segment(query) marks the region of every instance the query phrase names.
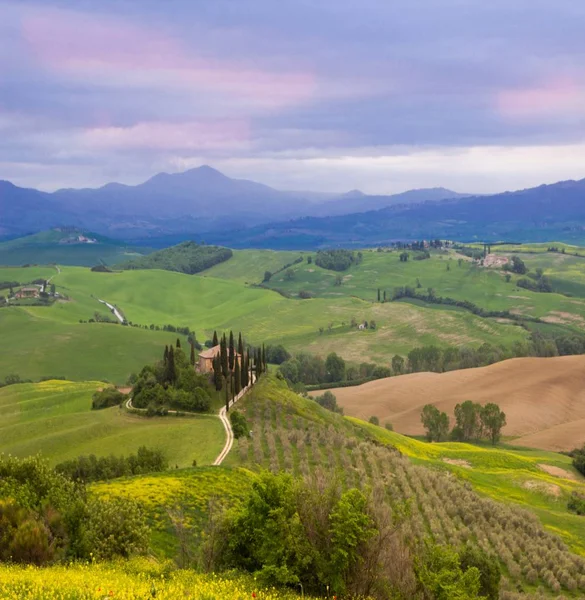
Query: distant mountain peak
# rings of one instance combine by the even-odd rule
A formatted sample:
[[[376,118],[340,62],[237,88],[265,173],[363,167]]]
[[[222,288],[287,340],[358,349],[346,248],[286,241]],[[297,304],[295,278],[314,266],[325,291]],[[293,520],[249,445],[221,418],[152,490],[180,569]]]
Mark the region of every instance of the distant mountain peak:
[[[343,194],[343,197],[348,198],[355,198],[362,197],[366,195],[361,190],[357,189],[353,189]]]

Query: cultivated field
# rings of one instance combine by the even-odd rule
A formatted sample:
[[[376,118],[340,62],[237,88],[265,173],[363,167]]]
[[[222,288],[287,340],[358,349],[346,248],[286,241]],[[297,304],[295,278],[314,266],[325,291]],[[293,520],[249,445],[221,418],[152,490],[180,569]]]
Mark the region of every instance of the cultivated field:
[[[513,444],[552,450],[570,450],[585,443],[585,355],[548,358],[522,358],[509,360],[482,368],[460,370],[444,373],[417,373],[373,381],[360,386],[332,390],[346,414],[367,420],[372,415],[378,416],[382,423],[391,422],[397,432],[412,435],[420,435],[424,433],[420,418],[422,407],[430,402],[452,417],[454,406],[466,400],[483,403],[496,402],[507,415],[507,425],[503,431],[505,436],[514,438]]]
[[[91,411],[91,398],[94,391],[105,386],[99,382],[46,381],[36,384],[20,384],[0,388],[0,452],[24,457],[40,453],[53,464],[82,455],[106,456],[111,454],[124,455],[134,452],[141,446],[163,449],[171,466],[190,467],[194,459],[200,465],[211,464],[220,452],[225,440],[224,429],[219,419],[212,415],[183,418],[171,417],[146,418],[130,414],[117,407],[95,411]]]

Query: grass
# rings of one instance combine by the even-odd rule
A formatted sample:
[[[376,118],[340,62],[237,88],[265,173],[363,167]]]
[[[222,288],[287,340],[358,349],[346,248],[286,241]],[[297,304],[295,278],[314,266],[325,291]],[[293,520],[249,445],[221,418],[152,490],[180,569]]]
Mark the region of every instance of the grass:
[[[203,275],[221,279],[226,279],[241,283],[250,284],[262,282],[265,272],[268,271],[272,273],[280,269],[285,265],[293,262],[300,256],[308,254],[304,252],[286,251],[260,250],[234,250],[232,258],[201,273]]]
[[[467,300],[486,310],[501,311],[507,310],[534,317],[543,317],[558,313],[576,314],[578,319],[585,317],[585,302],[576,302],[558,293],[548,294],[534,292],[515,286],[519,276],[513,275],[509,284],[501,271],[482,267],[450,251],[432,251],[430,259],[404,262],[399,261],[399,251],[381,252],[363,251],[363,262],[341,273],[327,270],[306,262],[301,263],[292,267],[295,274],[289,281],[283,272],[270,280],[271,286],[295,295],[301,290],[309,291],[318,297],[331,299],[354,296],[371,301],[377,301],[377,290],[386,291],[389,299],[395,287],[410,286],[425,294],[428,288],[432,288],[437,296],[449,297],[460,300]],[[582,268],[582,259],[557,254],[545,256],[539,254],[522,256],[528,266],[534,270],[547,257],[552,266],[548,274],[562,280],[583,284],[583,288],[573,287],[573,291],[585,298],[585,278]],[[336,279],[341,274],[342,284],[336,286]],[[564,286],[557,283],[559,291],[565,291]]]
[[[87,380],[105,380],[122,385],[130,373],[137,372],[146,364],[160,358],[165,345],[172,343],[177,339],[176,333],[154,332],[112,324],[83,324],[48,318],[53,315],[60,316],[61,305],[49,308],[29,307],[16,307],[0,309],[0,330],[2,334],[2,343],[0,347],[0,381],[8,374],[18,374],[24,379],[38,380],[43,377],[56,376],[80,381]]]
[[[82,455],[94,454],[100,456],[112,454],[125,455],[134,452],[141,446],[163,449],[172,466],[186,467],[191,465],[195,459],[200,465],[211,464],[222,449],[225,439],[223,427],[218,418],[212,415],[183,418],[175,417],[147,418],[130,414],[117,407],[96,411],[91,411],[91,399],[93,392],[105,384],[98,382],[47,381],[35,384],[19,384],[0,388],[0,452],[22,457],[40,453],[53,464]]]

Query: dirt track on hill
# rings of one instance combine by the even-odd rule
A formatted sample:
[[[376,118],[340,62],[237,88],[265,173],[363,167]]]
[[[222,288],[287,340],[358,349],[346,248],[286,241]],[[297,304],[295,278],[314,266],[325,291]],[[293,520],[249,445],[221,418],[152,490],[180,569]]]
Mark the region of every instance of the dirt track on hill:
[[[481,368],[461,370],[441,374],[429,373],[418,373],[374,381],[357,387],[331,389],[346,414],[367,420],[372,415],[378,416],[381,424],[391,422],[397,432],[408,434],[424,434],[420,419],[421,408],[429,402],[448,413],[453,422],[453,409],[457,403],[469,400],[482,403],[497,402],[507,415],[507,426],[503,429],[504,436],[518,436],[513,444],[552,450],[568,450],[585,444],[585,355],[549,358],[526,358],[514,359]]]

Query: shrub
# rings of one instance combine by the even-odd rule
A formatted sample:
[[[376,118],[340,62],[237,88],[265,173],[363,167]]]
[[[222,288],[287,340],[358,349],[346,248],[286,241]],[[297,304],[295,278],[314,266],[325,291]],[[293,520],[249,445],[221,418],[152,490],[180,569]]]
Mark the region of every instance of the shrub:
[[[321,406],[326,409],[336,413],[343,414],[343,408],[339,407],[337,403],[336,397],[331,391],[326,391],[323,395],[315,397],[315,401]]]
[[[242,437],[249,437],[249,426],[247,420],[241,412],[235,410],[231,410],[229,414],[230,421],[232,426],[233,433],[235,438],[238,439]]]
[[[568,510],[575,513],[579,515],[585,515],[585,495],[579,493],[574,491],[571,496],[568,502]]]
[[[379,423],[379,418],[376,416],[371,416],[369,419],[369,423],[373,424],[374,425],[379,426],[380,422]]]
[[[92,400],[92,409],[97,410],[120,405],[127,397],[127,396],[115,388],[109,387],[100,391],[96,391],[93,395]]]

